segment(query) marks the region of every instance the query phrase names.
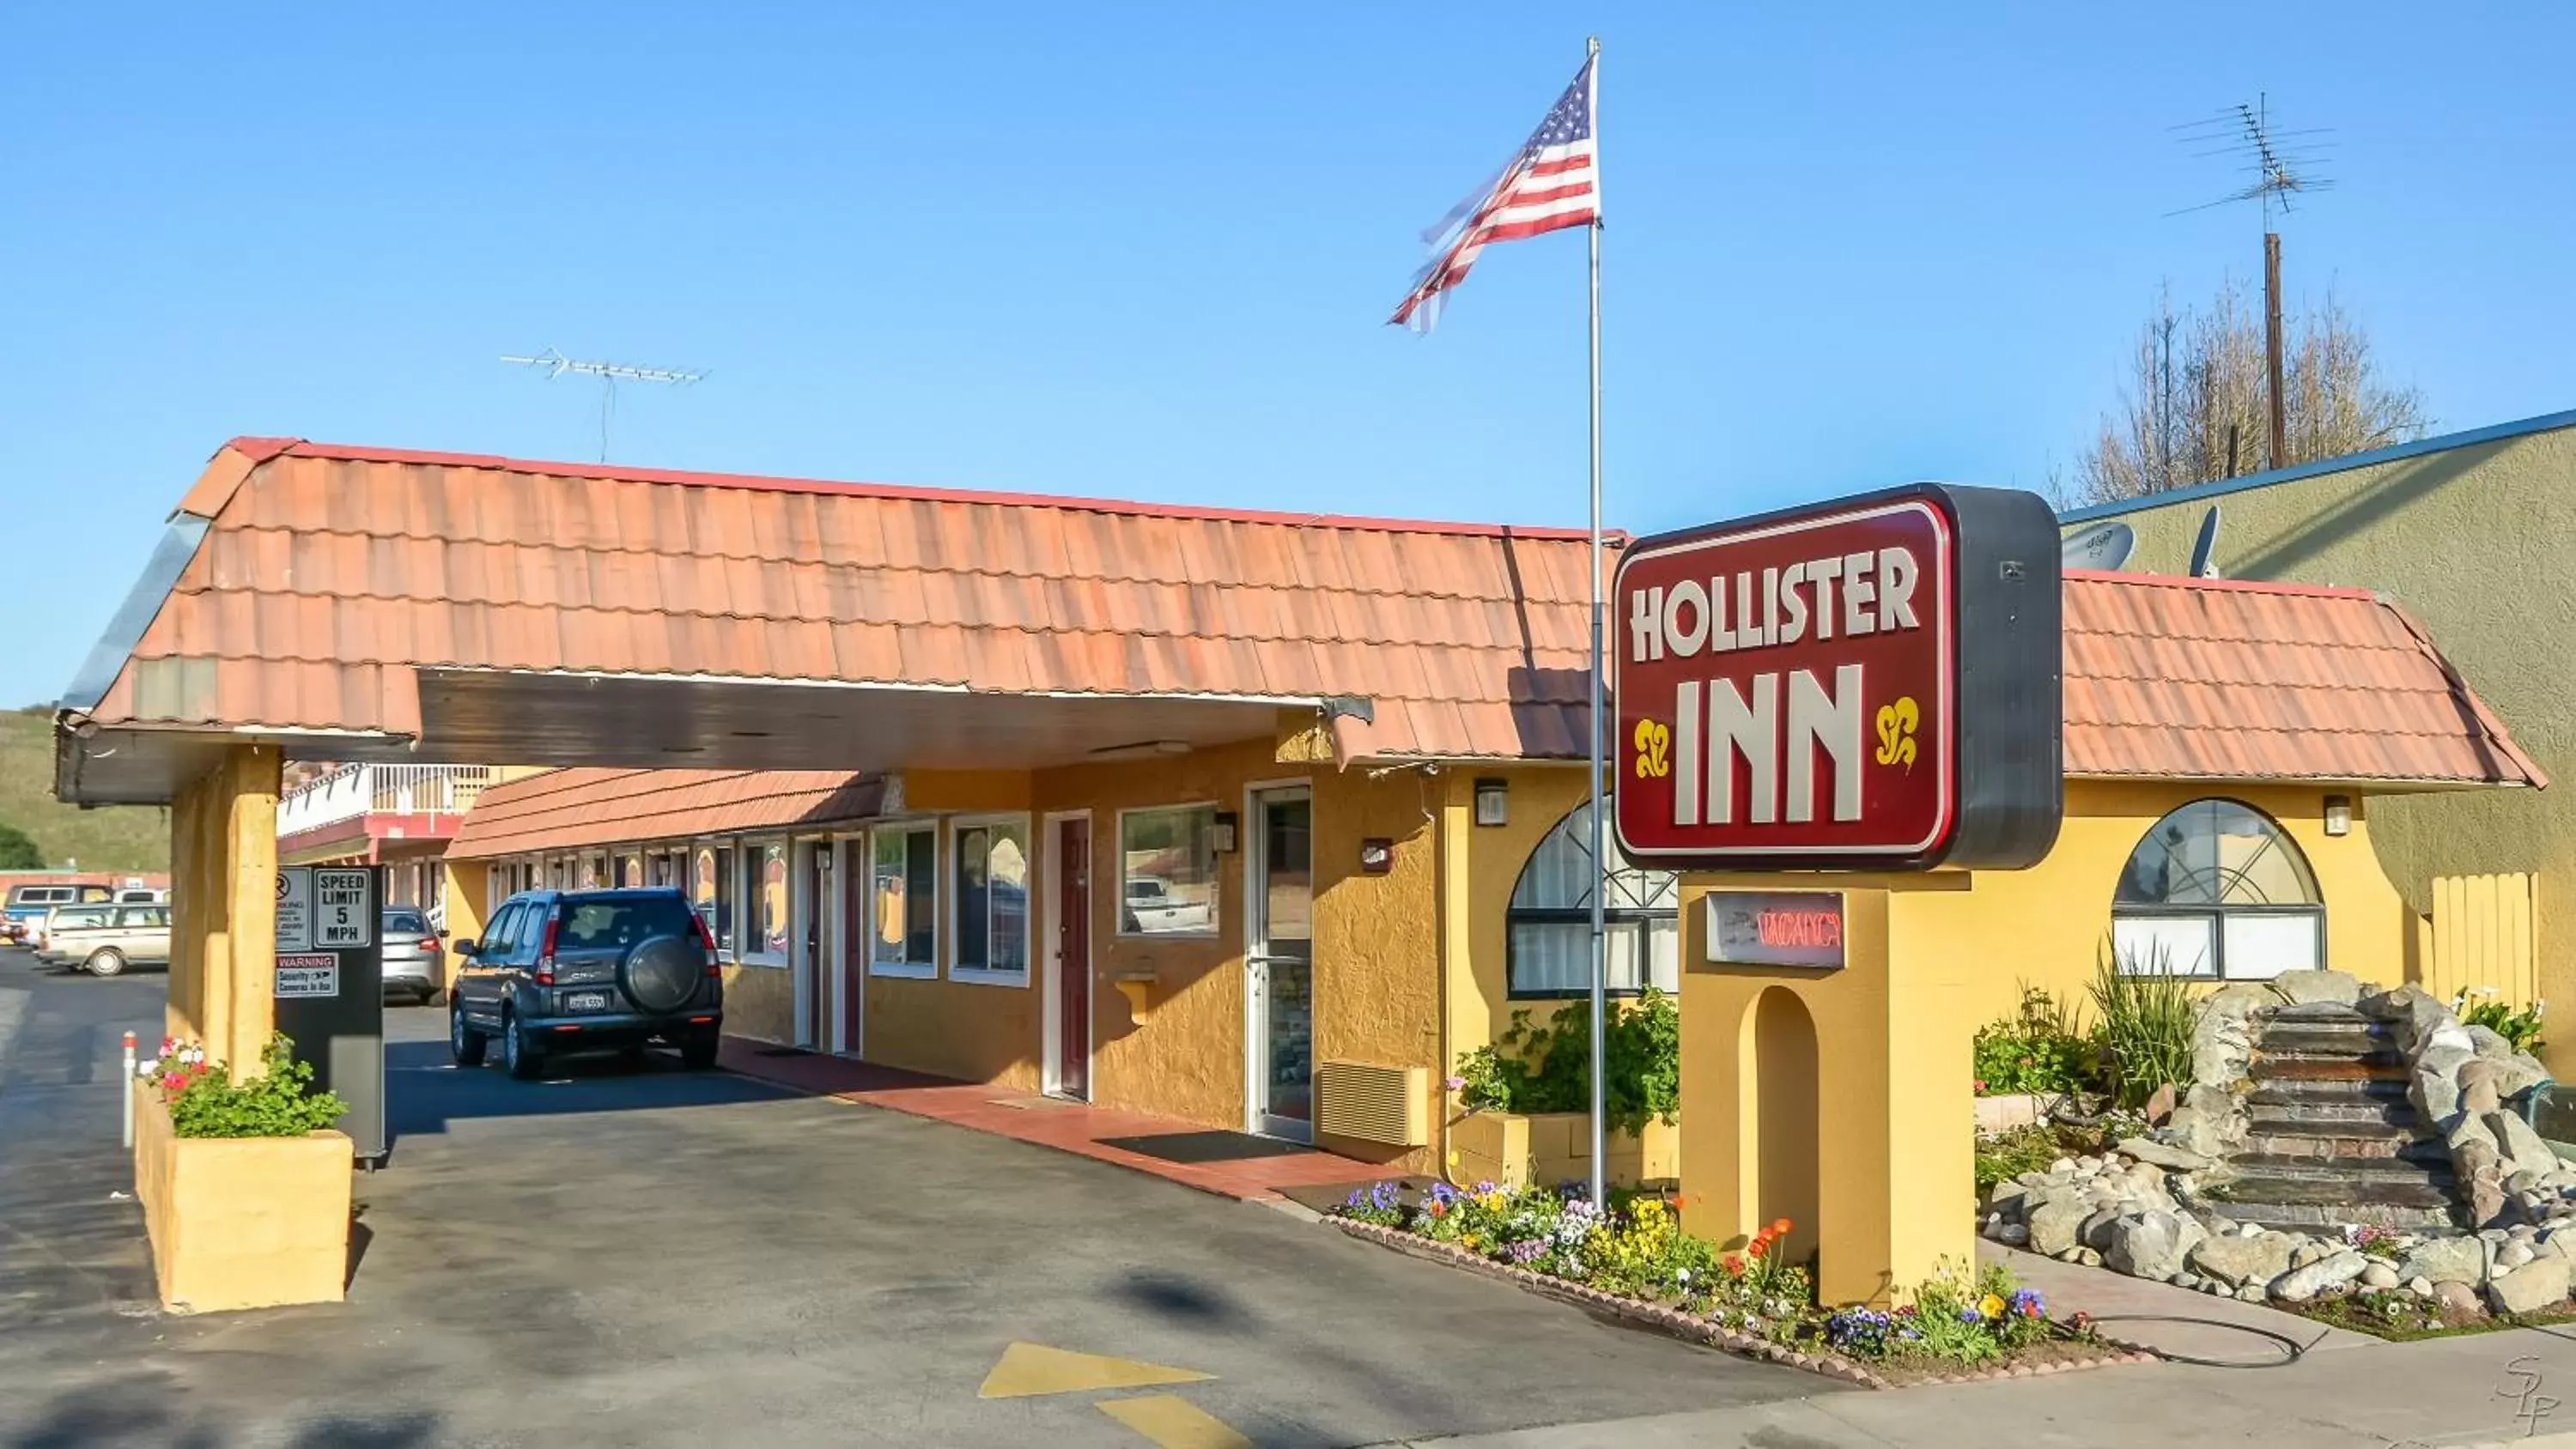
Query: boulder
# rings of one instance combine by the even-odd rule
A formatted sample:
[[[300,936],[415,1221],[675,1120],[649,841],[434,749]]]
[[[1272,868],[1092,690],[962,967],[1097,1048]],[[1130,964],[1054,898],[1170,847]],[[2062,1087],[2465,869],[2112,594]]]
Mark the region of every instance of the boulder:
[[[2439,1129],[2447,1130],[2456,1123],[2460,1093],[2457,1078],[2459,1068],[2474,1058],[2475,1054],[2464,1040],[2456,1046],[2431,1045],[2416,1056],[2411,1075],[2409,1097],[2424,1119]]]
[[[1999,1182],[1990,1190],[1986,1205],[1989,1212],[2000,1212],[2016,1217],[2024,1211],[2033,1191],[2028,1185],[2017,1181]]]
[[[2408,1278],[2404,1284],[2406,1291],[2420,1298],[2430,1298],[2434,1296],[2435,1286],[2430,1280],[2420,1276]]]
[[[2268,1296],[2268,1289],[2266,1285],[2258,1283],[2248,1283],[2237,1289],[2234,1296],[2240,1301],[2258,1304],[2264,1303]]]
[[[2514,1240],[2498,1249],[2494,1258],[2494,1272],[2501,1273],[2520,1268],[2532,1262],[2536,1255],[2534,1248],[2529,1242]]]
[[[2110,1230],[2108,1245],[2103,1249],[2106,1266],[2133,1276],[2161,1280],[2173,1278],[2183,1270],[2187,1254],[2207,1236],[2196,1222],[2162,1210],[2120,1218]]]
[[[2527,1053],[2517,1052],[2496,1063],[2497,1071],[2496,1083],[2499,1094],[2508,1101],[2552,1079],[2549,1070],[2536,1058]]]
[[[2512,1164],[2514,1170],[2544,1175],[2557,1169],[2560,1164],[2555,1154],[2530,1126],[2516,1113],[2494,1109],[2481,1119],[2498,1144],[2501,1156]]]
[[[2250,1016],[2205,1011],[2195,1024],[2192,1035],[2192,1086],[2225,1088],[2247,1075],[2256,1030]]]
[[[2514,1049],[2508,1040],[2490,1028],[2482,1025],[2468,1025],[2464,1029],[2477,1056],[2483,1059],[2495,1062],[2509,1061],[2514,1054]]]
[[[2266,1233],[2261,1236],[2214,1235],[2191,1247],[2187,1259],[2189,1266],[2204,1277],[2234,1287],[2266,1284],[2288,1271],[2293,1240],[2284,1234]]]
[[[2436,1030],[2454,1024],[2453,1015],[2442,1002],[2415,986],[2401,986],[2390,991],[2366,997],[2357,1005],[2364,1014],[2392,1024],[2400,1048],[2411,1053]]]
[[[2093,1209],[2078,1201],[2053,1199],[2038,1206],[2028,1214],[2029,1247],[2034,1252],[2053,1257],[2065,1254],[2078,1247],[2079,1230]]]
[[[2456,1163],[2463,1148],[2472,1143],[2478,1144],[2488,1153],[2501,1159],[2502,1147],[2480,1117],[2468,1115],[2464,1113],[2456,1125],[2445,1134],[2445,1141]]]
[[[1988,1235],[1993,1241],[2007,1246],[2018,1247],[2026,1245],[2029,1240],[2029,1230],[2026,1225],[2014,1222],[2003,1222],[1994,1227]]]
[[[2486,1269],[2486,1246],[2476,1237],[2431,1238],[2417,1245],[2400,1264],[2398,1272],[2407,1279],[2424,1279],[2435,1285],[2446,1283],[2478,1284],[2483,1281]]]
[[[2168,1119],[2179,1103],[2175,1084],[2167,1083],[2159,1086],[2149,1097],[2143,1108],[2144,1113],[2150,1124],[2160,1124]]]
[[[2240,982],[2223,987],[2202,999],[2203,1021],[2212,1016],[2248,1017],[2257,1012],[2271,1009],[2280,1004],[2279,998],[2259,982]]]
[[[2344,1250],[2284,1274],[2271,1284],[2272,1297],[2291,1302],[2306,1302],[2333,1288],[2338,1288],[2358,1278],[2370,1264],[2367,1256],[2355,1250]]]
[[[2469,1075],[2482,1067],[2492,1069],[2495,1064],[2483,1061],[2472,1061],[2463,1066],[2459,1089],[2459,1110],[2463,1117],[2481,1117],[2501,1109],[2501,1098],[2494,1083],[2492,1070],[2472,1080]]]
[[[2113,1240],[2113,1233],[2125,1214],[2116,1205],[2101,1208],[2087,1217],[2079,1227],[2077,1236],[2080,1244],[2098,1252],[2107,1249]]]
[[[2119,1152],[2160,1169],[2182,1172],[2200,1171],[2211,1165],[2216,1158],[2186,1148],[2143,1137],[2132,1137],[2121,1141],[2116,1148]]]
[[[2490,1301],[2499,1313],[2531,1313],[2556,1306],[2566,1301],[2570,1290],[2572,1265],[2568,1259],[2561,1257],[2536,1259],[2489,1283],[2487,1290]]]
[[[2432,1296],[2444,1309],[2457,1313],[2473,1312],[2480,1307],[2480,1297],[2476,1289],[2468,1283],[2457,1281],[2444,1281],[2435,1283]]]
[[[2386,1261],[2375,1258],[2364,1267],[2359,1280],[2364,1286],[2375,1289],[2389,1289],[2398,1286],[2400,1280],[2397,1270]]]
[[[2365,995],[2363,983],[2346,973],[2329,969],[2288,970],[2270,979],[2269,986],[2283,1002],[2292,1005],[2328,1004],[2351,1006],[2357,1005]]]

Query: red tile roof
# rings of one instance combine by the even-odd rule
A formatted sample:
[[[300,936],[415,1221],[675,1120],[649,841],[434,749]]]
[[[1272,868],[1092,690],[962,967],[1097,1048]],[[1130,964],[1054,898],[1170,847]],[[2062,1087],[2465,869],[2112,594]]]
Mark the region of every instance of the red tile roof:
[[[2403,611],[2363,590],[2073,570],[2064,588],[2064,765],[2069,776],[2311,780],[2432,784],[2546,784],[2545,776]]]
[[[245,439],[219,453],[180,511],[211,520],[205,539],[92,716],[101,724],[150,723],[419,732],[417,669],[432,667],[820,680],[1115,695],[1213,694],[1300,701],[1347,694],[1376,702],[1362,748],[1386,755],[1563,756],[1580,753],[1587,590],[1582,533],[555,464]]]
[[[883,789],[877,779],[844,772],[797,771],[628,770],[573,767],[488,786],[462,821],[446,853],[454,859],[487,858],[540,849],[576,849],[715,833],[752,831],[864,819],[877,814]]]
[[[209,521],[205,538],[91,717],[101,724],[419,731],[418,669],[437,668],[811,680],[1110,695],[1211,694],[1300,701],[1341,694],[1373,701],[1375,722],[1335,721],[1346,755],[1574,759],[1583,753],[1586,558],[1582,533],[601,467],[242,438],[219,453],[180,509]],[[2542,775],[2401,612],[2361,591],[2079,572],[2066,583],[2066,763],[2070,775],[2376,781],[2413,784],[2541,783]]]

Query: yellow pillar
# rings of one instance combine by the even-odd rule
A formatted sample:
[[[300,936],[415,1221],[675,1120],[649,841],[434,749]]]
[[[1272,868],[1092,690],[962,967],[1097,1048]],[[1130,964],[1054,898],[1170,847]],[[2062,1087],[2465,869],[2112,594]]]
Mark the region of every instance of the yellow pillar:
[[[1681,1143],[1685,1225],[1696,1234],[1732,1244],[1782,1216],[1797,1224],[1786,1243],[1792,1257],[1817,1256],[1819,1297],[1830,1304],[1891,1301],[1949,1261],[1970,1263],[1974,1251],[1972,1042],[1977,999],[1967,985],[1988,963],[1978,952],[1968,874],[1947,871],[1918,877],[1693,876],[1685,879]],[[1715,965],[1707,961],[1705,895],[1711,889],[1840,892],[1846,964],[1834,970]],[[1985,938],[1988,952],[2009,933]]]
[[[171,1035],[202,1041],[213,1056],[232,1065],[237,1075],[257,1072],[262,1051],[274,1030],[273,989],[277,865],[276,817],[281,778],[280,752],[268,745],[227,747],[217,765],[182,787],[173,805],[173,944],[166,1018]]]
[[[484,929],[489,870],[488,861],[443,859],[438,864],[443,877],[445,948],[441,954],[440,989],[451,988],[454,976],[456,944],[479,939]]]

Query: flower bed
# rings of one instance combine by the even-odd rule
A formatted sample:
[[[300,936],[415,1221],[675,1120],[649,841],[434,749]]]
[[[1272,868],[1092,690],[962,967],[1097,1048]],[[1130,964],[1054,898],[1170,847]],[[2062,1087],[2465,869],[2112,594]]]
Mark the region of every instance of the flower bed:
[[[1807,1272],[1775,1249],[1794,1226],[1784,1219],[1754,1234],[1743,1250],[1731,1252],[1680,1231],[1673,1204],[1660,1196],[1633,1195],[1596,1214],[1588,1200],[1552,1189],[1509,1190],[1487,1183],[1466,1192],[1439,1182],[1416,1198],[1385,1181],[1354,1192],[1334,1216],[1342,1230],[1420,1256],[1456,1264],[1702,1343],[1875,1387],[2033,1374],[2146,1358],[2103,1339],[2081,1320],[2062,1324],[2049,1318],[2044,1301],[2001,1269],[1948,1271],[1914,1288],[1899,1308],[1826,1310],[1816,1305]]]

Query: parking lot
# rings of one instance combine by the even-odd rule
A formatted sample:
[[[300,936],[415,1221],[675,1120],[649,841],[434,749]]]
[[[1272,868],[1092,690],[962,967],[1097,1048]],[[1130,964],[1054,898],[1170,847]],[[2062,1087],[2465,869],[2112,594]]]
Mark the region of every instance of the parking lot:
[[[544,1083],[449,1067],[435,1009],[389,1011],[392,1164],[358,1183],[364,1206],[347,1304],[187,1319],[158,1313],[116,1134],[116,1032],[159,1032],[161,976],[40,976],[22,952],[0,961],[0,1445],[806,1444],[1132,1446],[1206,1441],[1156,1437],[1200,1415],[1263,1445],[1355,1445],[1832,1393],[1829,1383],[1605,1325],[1572,1308],[1364,1245],[1271,1208],[1232,1202],[1072,1156],[864,1106],[791,1095],[738,1076],[684,1072],[670,1056],[571,1062]],[[1017,1343],[1211,1376],[1118,1390],[1089,1386],[1118,1370],[1021,1348],[1003,1386],[1059,1391],[979,1398],[988,1376]],[[1155,1412],[1099,1406],[1154,1400]]]

